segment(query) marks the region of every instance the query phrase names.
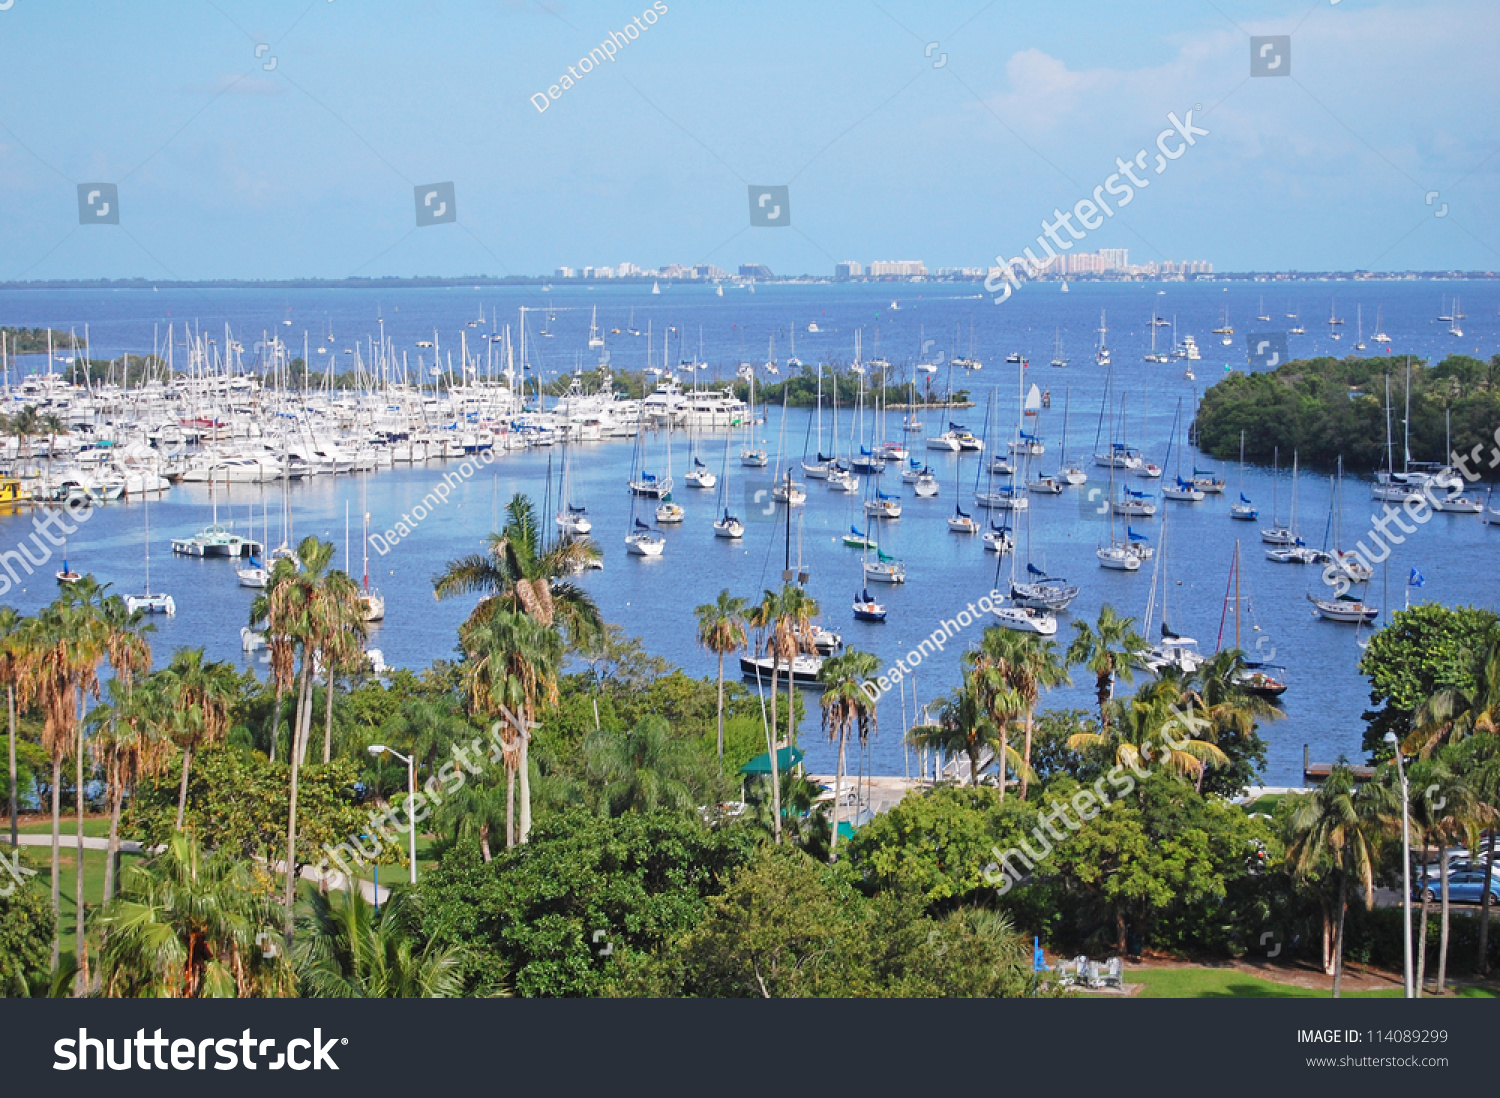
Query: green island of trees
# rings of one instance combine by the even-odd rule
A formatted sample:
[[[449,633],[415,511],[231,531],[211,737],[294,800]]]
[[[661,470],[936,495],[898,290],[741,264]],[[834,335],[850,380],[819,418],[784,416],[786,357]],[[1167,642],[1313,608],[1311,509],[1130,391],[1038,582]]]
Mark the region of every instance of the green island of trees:
[[[884,731],[860,685],[879,664],[855,648],[825,662],[817,725],[838,760],[827,794],[795,768],[744,777],[745,765],[796,743],[806,696],[780,677],[763,698],[723,673],[744,650],[785,658],[808,649],[817,604],[795,585],[743,598],[727,591],[696,609],[697,639],[717,671],[693,679],[605,621],[573,576],[600,551],[590,541],[553,542],[529,498],[516,496],[479,552],[450,562],[433,580],[435,597],[472,600],[453,659],[375,679],[366,668],[358,587],[315,537],[277,565],[249,615],[267,641],[263,678],[184,648],[154,665],[149,622],[87,576],[30,618],[0,608],[0,682],[6,687],[9,824],[46,844],[18,849],[23,883],[0,894],[0,984],[5,995],[222,997],[635,996],[1019,996],[1063,994],[1050,974],[1032,971],[1032,938],[1055,957],[1124,955],[1219,961],[1267,955],[1325,972],[1339,995],[1346,958],[1389,969],[1400,959],[1400,908],[1373,904],[1376,887],[1400,887],[1400,803],[1393,765],[1380,759],[1369,781],[1341,763],[1317,790],[1248,806],[1236,800],[1265,765],[1260,730],[1278,711],[1240,688],[1241,654],[1222,651],[1192,674],[1144,672],[1136,623],[1106,607],[1064,643],[990,628],[963,660],[961,682],[908,737],[909,750],[970,761],[967,778],[914,789],[892,808],[853,827],[846,756]],[[1493,613],[1426,605],[1398,612],[1365,652],[1372,740],[1395,731],[1408,761],[1417,866],[1457,843],[1492,855],[1500,782],[1500,628]],[[1481,990],[1497,952],[1488,897],[1476,914],[1431,878],[1421,882],[1419,979],[1433,993]],[[1047,693],[1076,675],[1095,688],[1090,709],[1046,709]],[[416,828],[417,885],[408,885],[410,828]],[[406,765],[390,751],[412,758],[419,792],[408,797]]]
[[[1387,380],[1389,384],[1394,465],[1401,468],[1407,366],[1410,362],[1410,453],[1413,460],[1449,462],[1451,453],[1481,455],[1471,468],[1490,473],[1496,429],[1500,422],[1500,354],[1486,361],[1463,355],[1450,355],[1434,366],[1421,359],[1396,356],[1298,359],[1266,372],[1232,373],[1206,390],[1195,423],[1197,445],[1218,459],[1238,460],[1242,432],[1247,461],[1269,465],[1278,450],[1285,465],[1295,452],[1303,466],[1331,470],[1342,456],[1346,471],[1364,475],[1387,468]],[[1451,412],[1451,451],[1445,439]]]
[[[5,338],[7,351],[11,354],[45,354],[48,349],[50,334],[52,350],[56,351],[84,349],[87,345],[83,336],[44,328],[31,328],[0,326],[0,335]]]

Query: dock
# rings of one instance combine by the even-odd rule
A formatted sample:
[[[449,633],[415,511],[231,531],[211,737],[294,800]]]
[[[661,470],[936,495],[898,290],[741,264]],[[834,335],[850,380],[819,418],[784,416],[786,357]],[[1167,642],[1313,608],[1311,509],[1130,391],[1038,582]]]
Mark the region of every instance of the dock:
[[[1333,763],[1314,763],[1310,761],[1309,745],[1304,744],[1304,780],[1311,784],[1324,782],[1337,764]],[[1362,781],[1374,779],[1377,768],[1365,765],[1349,765],[1348,767],[1356,780]]]

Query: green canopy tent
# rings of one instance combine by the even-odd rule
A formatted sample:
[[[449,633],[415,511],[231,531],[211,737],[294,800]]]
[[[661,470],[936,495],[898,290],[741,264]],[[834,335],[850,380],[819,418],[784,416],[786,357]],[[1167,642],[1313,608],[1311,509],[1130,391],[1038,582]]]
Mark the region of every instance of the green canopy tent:
[[[745,800],[746,796],[744,785],[746,779],[753,777],[765,777],[771,774],[771,762],[769,753],[761,753],[742,766],[739,771],[742,777],[741,801]],[[784,774],[800,766],[804,758],[804,752],[795,747],[790,746],[777,749],[777,765],[780,773]]]

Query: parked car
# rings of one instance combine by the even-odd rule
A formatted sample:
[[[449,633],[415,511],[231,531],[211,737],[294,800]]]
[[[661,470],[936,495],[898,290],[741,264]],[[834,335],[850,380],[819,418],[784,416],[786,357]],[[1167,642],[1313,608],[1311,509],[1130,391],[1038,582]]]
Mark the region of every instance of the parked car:
[[[1483,902],[1486,878],[1482,870],[1466,870],[1452,872],[1449,877],[1449,899],[1454,902],[1479,904]],[[1425,894],[1430,902],[1441,902],[1441,881],[1434,877],[1424,885],[1419,882],[1413,889],[1413,900],[1420,900]],[[1500,869],[1488,877],[1488,888],[1492,905],[1500,907]]]

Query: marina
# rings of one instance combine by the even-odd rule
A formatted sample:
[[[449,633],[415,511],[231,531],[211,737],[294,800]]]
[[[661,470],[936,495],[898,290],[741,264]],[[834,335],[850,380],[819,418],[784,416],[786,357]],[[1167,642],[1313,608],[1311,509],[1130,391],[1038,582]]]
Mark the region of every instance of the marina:
[[[60,416],[66,433],[3,439],[14,500],[0,517],[0,539],[12,545],[32,531],[27,499],[73,500],[85,515],[70,536],[67,569],[105,581],[154,612],[162,653],[187,643],[255,668],[266,652],[241,650],[248,607],[277,552],[312,533],[340,547],[333,563],[359,581],[372,637],[387,666],[420,669],[449,652],[466,600],[433,603],[430,578],[448,561],[478,550],[512,493],[528,493],[562,536],[591,536],[604,552],[604,568],[577,577],[611,620],[693,675],[710,675],[713,662],[694,642],[690,611],[725,587],[750,598],[777,584],[789,541],[825,625],[853,645],[893,661],[979,594],[1016,589],[1024,600],[1002,611],[1008,626],[1069,641],[1072,621],[1092,619],[1104,603],[1143,621],[1153,580],[1147,553],[1164,495],[1189,502],[1173,505],[1172,626],[1186,635],[1213,637],[1234,542],[1242,539],[1258,612],[1244,647],[1292,669],[1281,719],[1265,727],[1270,783],[1300,781],[1303,742],[1320,758],[1356,754],[1367,685],[1356,669],[1362,645],[1387,609],[1402,606],[1406,571],[1418,566],[1428,579],[1422,597],[1453,604],[1497,602],[1500,577],[1472,563],[1498,551],[1496,532],[1469,507],[1438,514],[1341,604],[1310,569],[1284,569],[1252,549],[1258,529],[1227,521],[1241,497],[1289,506],[1291,454],[1282,453],[1283,472],[1208,456],[1186,441],[1202,388],[1171,363],[1143,362],[1156,310],[1175,316],[1179,333],[1207,333],[1221,314],[1255,315],[1252,285],[1174,284],[1162,299],[1148,286],[1077,283],[1068,297],[1018,298],[1003,318],[980,310],[966,285],[935,285],[872,320],[880,287],[759,286],[760,294],[723,298],[700,286],[560,288],[544,351],[534,289],[294,292],[162,290],[162,294],[0,291],[0,308],[24,325],[89,331],[94,360],[155,353],[174,367],[172,382],[69,384],[70,353],[10,360],[6,404]],[[1402,353],[1441,357],[1456,341],[1430,318],[1434,286],[1378,286],[1398,403]],[[930,331],[975,318],[975,357],[999,363],[1017,345],[1022,362],[948,378],[914,371],[921,312]],[[1405,498],[1424,471],[1346,470],[1338,512],[1344,531],[1364,530],[1381,486]],[[751,366],[747,351],[811,313],[817,303],[818,331],[799,328],[795,354],[809,366],[807,405],[761,395],[798,371],[786,358]],[[1065,404],[1073,408],[1073,436],[1098,407],[1124,434],[1101,436],[1091,474],[1062,477]],[[1085,346],[1105,306],[1119,365],[1046,367],[1059,342]],[[877,773],[906,773],[897,699],[885,697],[871,758]],[[1500,296],[1483,284],[1466,289],[1467,338],[1489,346],[1500,332]],[[915,687],[923,703],[948,691],[968,637],[921,662]],[[1330,510],[1334,485],[1301,469],[1296,496],[1306,542]],[[53,567],[18,574],[8,597],[25,613],[54,596]],[[878,328],[889,391],[851,368]],[[812,705],[801,734],[812,768],[832,768]],[[1057,690],[1053,705],[1089,707],[1089,686]],[[832,379],[868,387],[862,402],[834,397]],[[1216,344],[1203,369],[1246,369]],[[308,329],[271,327],[289,299]],[[1147,455],[1164,462],[1161,482],[1135,475]],[[214,311],[213,321],[167,321],[161,297],[177,316]],[[1132,570],[1103,561],[1101,544],[1138,563]],[[1320,296],[1309,286],[1295,307],[1316,313]],[[486,303],[486,326],[470,329],[478,298]],[[1047,391],[1046,402],[1026,408],[1033,383]],[[148,500],[152,555],[142,554]],[[1297,355],[1324,351],[1312,337]],[[624,392],[644,377],[643,397]]]

